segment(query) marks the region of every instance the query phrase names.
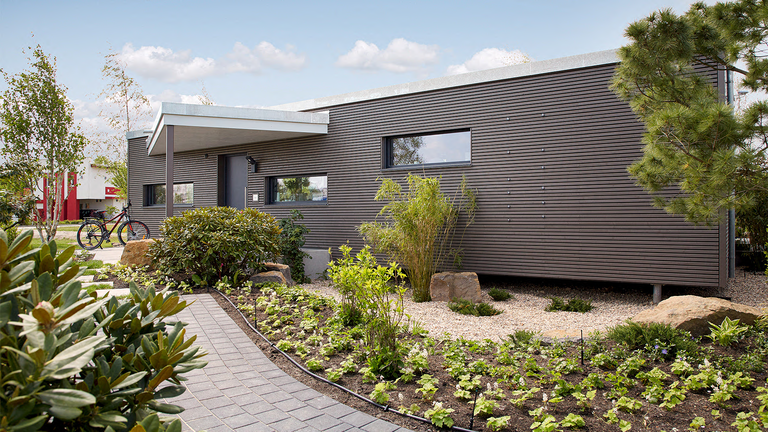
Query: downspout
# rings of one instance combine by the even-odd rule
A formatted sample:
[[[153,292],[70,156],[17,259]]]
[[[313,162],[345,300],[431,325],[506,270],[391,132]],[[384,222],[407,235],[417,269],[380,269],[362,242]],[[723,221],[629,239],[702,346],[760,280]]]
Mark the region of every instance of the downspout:
[[[731,208],[728,212],[728,278],[735,278],[735,209]],[[733,77],[733,73],[731,70],[727,70],[726,75],[726,96],[728,105],[733,106],[734,98]]]

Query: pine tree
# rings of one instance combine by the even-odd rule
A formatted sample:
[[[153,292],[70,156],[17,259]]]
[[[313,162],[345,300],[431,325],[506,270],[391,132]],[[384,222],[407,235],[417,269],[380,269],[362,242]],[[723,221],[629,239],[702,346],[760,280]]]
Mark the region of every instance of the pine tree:
[[[753,103],[737,114],[702,72],[717,69],[742,77],[742,87],[752,92],[765,92],[768,88],[768,5],[764,0],[742,0],[730,3],[718,3],[712,6],[696,2],[685,15],[677,15],[670,10],[662,10],[630,25],[625,32],[630,44],[619,49],[620,61],[611,88],[621,99],[628,101],[633,111],[646,126],[644,156],[629,167],[628,171],[638,184],[654,195],[654,204],[697,224],[717,223],[723,215],[722,210],[734,208],[743,213],[768,194],[768,104],[764,100]]]

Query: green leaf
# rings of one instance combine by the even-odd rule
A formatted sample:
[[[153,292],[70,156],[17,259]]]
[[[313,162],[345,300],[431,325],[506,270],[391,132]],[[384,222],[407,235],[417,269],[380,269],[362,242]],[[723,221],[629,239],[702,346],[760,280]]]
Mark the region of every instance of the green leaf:
[[[9,427],[9,431],[14,432],[33,432],[39,430],[49,417],[48,415],[43,414],[32,418],[27,419]]]
[[[0,327],[4,327],[11,319],[12,305],[10,301],[5,301],[7,302],[0,303]]]
[[[40,296],[40,301],[45,301],[49,300],[54,287],[52,275],[49,273],[44,273],[37,277],[38,292]]]
[[[82,414],[82,410],[78,408],[59,405],[55,406],[52,406],[49,410],[52,415],[57,418],[64,420],[73,420]]]
[[[145,419],[141,421],[141,425],[149,432],[153,432],[159,430],[160,426],[160,421],[158,415],[153,413],[145,418]]]
[[[117,411],[108,411],[97,414],[89,423],[90,426],[103,428],[110,427],[121,429],[125,427],[128,420]]]
[[[171,377],[174,373],[174,369],[172,365],[167,365],[160,370],[149,382],[149,388],[154,390],[158,386],[164,381]]]
[[[42,402],[52,406],[53,407],[69,407],[76,408],[97,403],[96,399],[92,394],[82,391],[74,389],[53,389],[43,391],[37,394],[37,396]]]
[[[152,400],[148,402],[148,407],[158,412],[169,414],[178,414],[184,411],[184,408],[176,405],[161,403],[156,400]]]
[[[176,397],[182,394],[186,391],[186,387],[179,385],[170,385],[158,390],[155,394],[155,398],[158,399],[167,398],[171,398]]]
[[[121,389],[135,384],[147,375],[146,371],[134,373],[122,380],[121,380],[115,384],[113,383],[114,389]]]
[[[174,419],[174,420],[170,422],[165,424],[165,432],[181,432],[182,428],[181,425],[181,421],[178,419]]]

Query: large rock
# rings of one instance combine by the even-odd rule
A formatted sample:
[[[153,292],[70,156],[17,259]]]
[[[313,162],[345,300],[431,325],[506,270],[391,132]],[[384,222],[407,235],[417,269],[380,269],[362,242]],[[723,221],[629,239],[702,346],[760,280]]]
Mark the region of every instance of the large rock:
[[[295,281],[292,279],[290,267],[288,265],[276,263],[265,263],[265,271],[269,272],[272,271],[277,271],[283,274],[284,278],[286,282],[285,282],[288,286],[292,286],[296,285]]]
[[[152,261],[147,254],[150,243],[151,245],[155,240],[153,239],[130,241],[125,244],[120,260],[120,263],[125,266],[138,267],[147,266],[152,267]]]
[[[675,328],[688,331],[697,336],[709,334],[711,330],[709,323],[720,325],[726,316],[732,320],[739,319],[741,324],[752,324],[761,314],[759,309],[717,298],[686,295],[684,296],[675,296],[661,302],[656,307],[641,312],[631,319],[635,322],[641,324],[648,324],[654,322],[670,325]]]
[[[430,294],[433,301],[449,301],[455,298],[460,298],[477,302],[481,302],[481,293],[479,281],[476,273],[472,272],[445,272],[434,274],[431,279],[430,286]]]
[[[285,277],[282,272],[278,271],[264,271],[266,272],[261,272],[254,275],[249,280],[256,284],[267,283],[271,283],[286,284],[287,286],[287,281]]]

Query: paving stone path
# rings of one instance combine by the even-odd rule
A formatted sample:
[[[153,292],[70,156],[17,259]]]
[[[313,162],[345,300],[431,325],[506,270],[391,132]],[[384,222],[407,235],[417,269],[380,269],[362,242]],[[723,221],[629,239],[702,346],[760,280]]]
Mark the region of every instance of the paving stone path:
[[[271,362],[240,328],[221,308],[210,294],[183,295],[184,300],[196,302],[180,313],[177,318],[187,323],[187,337],[197,334],[196,345],[200,345],[210,353],[205,357],[209,363],[205,368],[187,373],[188,381],[184,382],[188,389],[183,395],[167,401],[184,407],[185,411],[179,415],[183,423],[183,431],[193,431],[206,430],[210,432],[229,431],[342,431],[355,430],[385,432],[406,432],[406,429],[348,407],[306,386],[284,372]]]

